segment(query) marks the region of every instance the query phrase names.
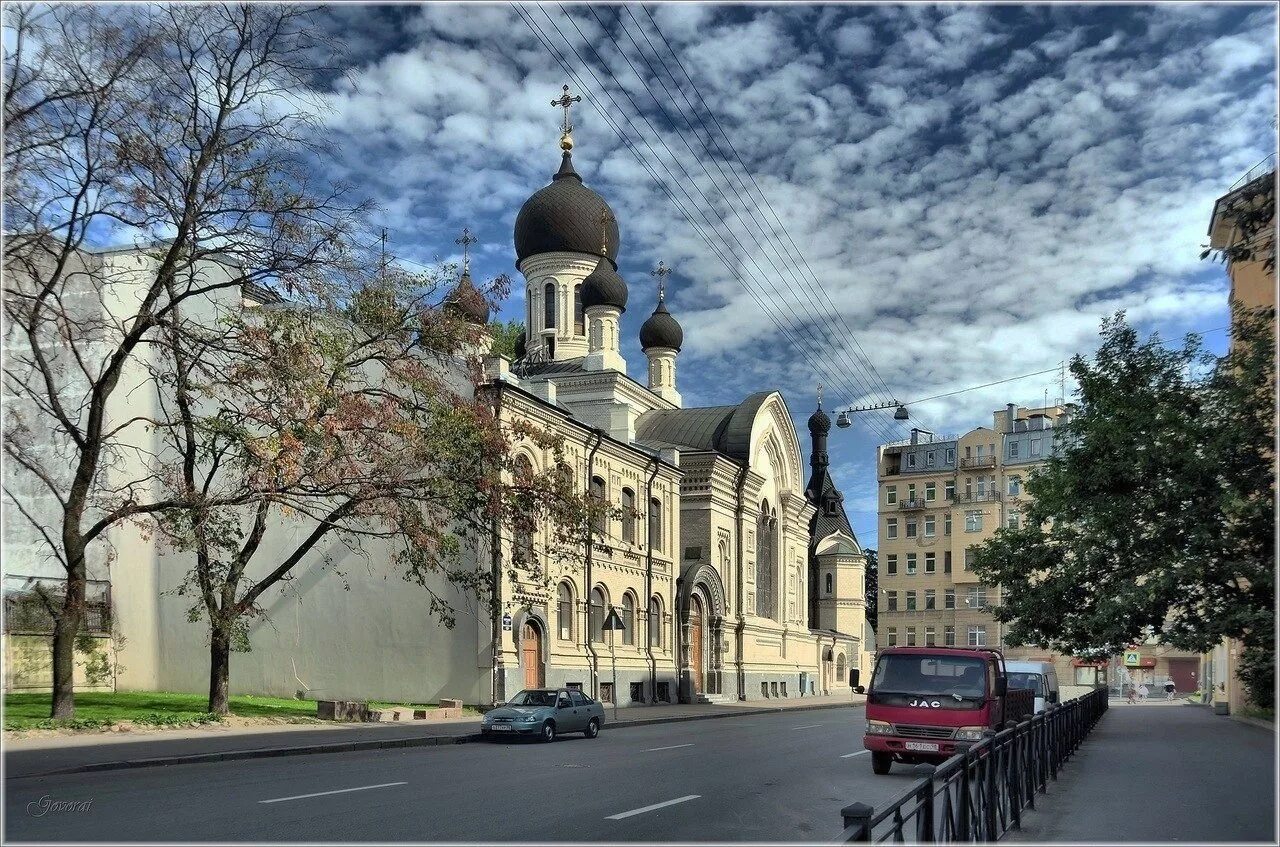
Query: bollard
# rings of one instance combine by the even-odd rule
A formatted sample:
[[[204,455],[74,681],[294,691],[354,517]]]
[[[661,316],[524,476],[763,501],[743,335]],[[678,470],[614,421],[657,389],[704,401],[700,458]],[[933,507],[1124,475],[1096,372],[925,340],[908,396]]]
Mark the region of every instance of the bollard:
[[[870,822],[875,809],[867,804],[859,803],[854,803],[842,808],[842,814],[845,830],[845,840],[851,842],[871,842]],[[853,832],[849,830],[856,828]]]

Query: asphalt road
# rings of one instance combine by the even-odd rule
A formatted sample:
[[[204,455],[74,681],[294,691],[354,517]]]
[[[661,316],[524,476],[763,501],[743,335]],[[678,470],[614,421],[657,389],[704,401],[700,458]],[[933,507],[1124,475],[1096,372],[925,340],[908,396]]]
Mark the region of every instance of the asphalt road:
[[[253,760],[7,780],[4,841],[376,841],[399,840],[430,841],[826,841],[841,833],[840,808],[853,801],[880,804],[902,792],[914,778],[913,769],[897,765],[888,777],[875,777],[861,745],[862,707],[647,726],[602,733],[596,740],[567,736],[550,745],[513,741],[414,749]]]

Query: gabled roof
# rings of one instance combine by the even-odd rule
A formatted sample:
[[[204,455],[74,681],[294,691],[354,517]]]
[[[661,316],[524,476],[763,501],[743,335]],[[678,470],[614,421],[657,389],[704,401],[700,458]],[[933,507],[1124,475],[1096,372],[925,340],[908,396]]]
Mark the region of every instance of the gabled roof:
[[[754,393],[737,405],[649,411],[640,416],[636,424],[636,441],[653,447],[704,452],[717,452],[745,463],[750,461],[750,440],[757,413],[773,391]]]

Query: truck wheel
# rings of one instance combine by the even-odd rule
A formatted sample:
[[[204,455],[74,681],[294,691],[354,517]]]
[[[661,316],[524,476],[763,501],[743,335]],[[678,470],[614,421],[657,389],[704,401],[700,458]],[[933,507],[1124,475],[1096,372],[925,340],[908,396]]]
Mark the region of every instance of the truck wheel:
[[[892,761],[892,757],[890,753],[872,752],[871,756],[873,773],[877,775],[885,775],[890,772]]]

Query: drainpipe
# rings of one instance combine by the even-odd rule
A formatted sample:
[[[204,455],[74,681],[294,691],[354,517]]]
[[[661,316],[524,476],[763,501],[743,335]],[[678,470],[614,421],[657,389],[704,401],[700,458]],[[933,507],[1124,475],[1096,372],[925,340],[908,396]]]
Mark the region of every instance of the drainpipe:
[[[598,697],[598,656],[592,644],[592,635],[590,621],[590,598],[593,585],[592,578],[594,522],[589,520],[586,533],[586,558],[585,562],[586,620],[584,643],[590,656],[591,676],[591,691],[593,699]],[[592,428],[592,435],[595,440],[588,452],[586,467],[586,479],[585,492],[589,499],[591,495],[591,482],[593,475],[595,455],[604,435],[600,429]],[[614,691],[615,703],[619,694]]]
[[[495,515],[491,522],[491,569],[492,589],[495,593],[492,618],[491,669],[491,704],[496,707],[498,703],[499,686],[498,675],[499,646],[501,637],[501,603],[497,601],[502,597],[501,580],[501,544],[499,516]],[[495,387],[493,405],[496,419],[500,420],[502,399],[501,387]]]
[[[653,567],[652,546],[650,540],[646,537],[646,585],[643,609],[647,623],[646,630],[646,651],[650,672],[650,696],[656,703],[656,661],[653,651],[651,634],[649,630],[652,623],[649,619],[649,606],[653,593]],[[646,483],[646,516],[652,505],[652,488],[660,467],[658,457],[654,456],[652,460],[652,470]],[[648,521],[645,526],[646,536],[648,533]],[[661,627],[661,619],[657,623]]]
[[[736,667],[738,687],[738,700],[745,700],[745,673],[743,665],[743,657],[745,633],[744,587],[743,530],[744,498],[744,489],[748,467],[744,464],[740,469],[736,483],[736,561],[737,565],[736,596],[738,609],[737,622],[735,627],[736,649]]]

